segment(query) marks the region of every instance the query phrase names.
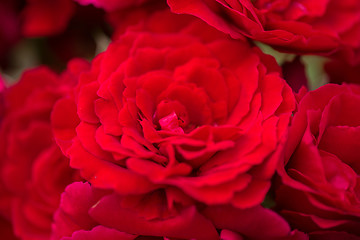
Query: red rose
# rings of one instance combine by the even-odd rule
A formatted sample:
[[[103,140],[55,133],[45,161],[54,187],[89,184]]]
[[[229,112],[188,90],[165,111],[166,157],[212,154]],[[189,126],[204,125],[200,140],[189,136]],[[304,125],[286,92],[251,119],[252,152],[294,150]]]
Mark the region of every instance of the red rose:
[[[356,0],[348,0],[344,1],[332,0],[322,1],[302,0],[282,0],[274,1],[266,0],[244,1],[212,0],[208,1],[202,0],[168,0],[168,3],[173,11],[177,13],[187,13],[197,16],[216,28],[236,38],[244,36],[257,40],[275,47],[279,50],[300,53],[328,54],[337,50],[345,48],[347,54],[354,55],[354,49],[360,50],[360,2]]]
[[[60,207],[55,213],[52,240],[101,239],[107,240],[126,239],[138,239],[142,237],[161,237],[173,239],[224,240],[250,239],[306,240],[305,234],[295,231],[291,232],[287,223],[272,211],[259,206],[245,210],[241,210],[228,206],[206,207],[198,207],[182,197],[180,192],[173,189],[159,190],[143,195],[122,196],[110,191],[96,189],[87,183],[73,183],[67,187],[62,195]]]
[[[306,94],[299,103],[298,110],[295,114],[289,132],[289,138],[286,147],[286,158],[283,167],[279,170],[283,183],[277,191],[277,198],[276,202],[283,215],[296,227],[305,232],[314,232],[318,235],[331,231],[345,232],[360,236],[360,184],[359,180],[360,166],[359,158],[360,136],[360,115],[358,110],[360,102],[360,87],[356,85],[337,85],[329,84]],[[316,233],[320,231],[326,231],[323,233]]]
[[[6,106],[5,115],[0,127],[0,165],[2,186],[2,198],[11,199],[11,218],[13,223],[15,234],[23,239],[48,239],[51,229],[52,215],[58,206],[61,193],[67,185],[73,181],[75,171],[69,167],[69,160],[64,157],[54,140],[51,129],[50,116],[54,103],[68,92],[74,84],[74,79],[76,74],[75,67],[84,63],[72,64],[69,71],[60,77],[45,67],[41,67],[25,72],[18,83],[6,90],[5,95],[5,102]]]
[[[249,46],[247,42],[232,40],[190,16],[179,16],[166,11],[153,14],[150,18],[128,31],[93,61],[91,71],[81,74],[74,100],[67,98],[58,102],[53,113],[53,123],[59,143],[70,160],[71,167],[79,169],[83,177],[96,187],[113,189],[122,194],[141,194],[168,187],[174,187],[183,191],[196,200],[209,204],[229,203],[241,208],[251,207],[261,203],[270,186],[270,180],[275,170],[281,151],[281,142],[287,129],[289,118],[294,107],[294,98],[291,90],[280,76],[274,59]]]

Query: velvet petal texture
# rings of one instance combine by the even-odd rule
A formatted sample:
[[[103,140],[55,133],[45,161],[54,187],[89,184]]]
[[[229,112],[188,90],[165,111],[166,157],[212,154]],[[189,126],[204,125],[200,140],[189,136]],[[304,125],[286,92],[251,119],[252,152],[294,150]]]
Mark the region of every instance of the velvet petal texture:
[[[77,172],[69,167],[69,159],[64,156],[56,144],[51,129],[50,116],[54,103],[60,98],[67,95],[76,83],[77,66],[87,66],[82,60],[75,60],[69,64],[69,69],[60,76],[45,67],[40,67],[26,71],[17,83],[5,90],[4,94],[5,112],[1,122],[0,135],[0,148],[1,156],[0,160],[1,180],[1,199],[6,205],[1,207],[7,217],[11,219],[15,235],[22,239],[29,240],[49,239],[53,214],[57,208],[60,200],[60,194],[69,183],[80,178]]]
[[[174,189],[159,190],[143,195],[124,196],[111,191],[97,189],[87,183],[75,182],[67,187],[62,195],[60,207],[56,212],[54,219],[52,240],[63,239],[69,240],[82,239],[96,239],[99,235],[103,239],[186,239],[212,240],[223,239],[232,240],[241,239],[304,240],[308,239],[306,235],[297,231],[291,231],[287,222],[274,212],[259,206],[244,211],[228,205],[203,207],[190,200],[183,197],[181,192]],[[258,231],[259,227],[264,231]]]
[[[230,35],[234,38],[245,36],[270,45],[282,51],[297,53],[330,54],[337,52],[344,56],[349,60],[355,62],[357,58],[360,45],[359,39],[360,29],[360,5],[358,1],[351,0],[347,1],[328,0],[320,1],[309,1],[287,0],[274,1],[262,0],[249,1],[249,0],[234,1],[222,0],[167,0],[168,4],[174,12],[194,15],[205,21],[210,25]]]
[[[289,119],[295,106],[294,97],[290,88],[280,76],[278,67],[272,57],[265,55],[245,41],[235,41],[191,16],[179,16],[164,10],[150,13],[133,25],[101,54],[93,60],[91,70],[82,73],[73,98],[62,99],[55,107],[53,114],[54,130],[58,143],[70,160],[71,167],[79,169],[83,177],[96,187],[112,189],[121,194],[144,194],[158,189],[175,188],[184,192],[190,197],[206,204],[231,204],[240,208],[252,207],[261,203],[270,186],[270,181],[282,152]]]
[[[279,170],[283,184],[277,189],[277,204],[283,215],[296,227],[307,232],[314,232],[314,239],[325,239],[333,230],[335,236],[348,236],[342,232],[347,232],[350,240],[352,235],[359,236],[359,219],[360,215],[359,208],[360,204],[359,179],[359,132],[360,116],[357,110],[360,99],[360,89],[358,85],[341,85],[329,84],[307,93],[300,101],[298,110],[295,114],[289,133],[289,140],[287,144],[285,162]]]

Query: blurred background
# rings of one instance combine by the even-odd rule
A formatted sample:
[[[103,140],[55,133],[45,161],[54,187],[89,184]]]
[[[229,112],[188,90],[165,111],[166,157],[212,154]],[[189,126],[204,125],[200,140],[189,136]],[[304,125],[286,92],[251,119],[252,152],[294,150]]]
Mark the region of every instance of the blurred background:
[[[59,73],[65,68],[68,61],[73,58],[78,57],[90,60],[97,54],[105,50],[110,42],[113,30],[109,22],[109,17],[104,10],[91,5],[83,6],[72,0],[0,0],[0,74],[8,86],[14,83],[25,69],[45,64],[55,71]],[[324,71],[339,73],[338,68],[342,68],[340,63],[330,63],[325,57],[313,56],[297,56],[293,54],[279,53],[268,46],[260,43],[255,43],[266,53],[273,55],[282,67],[284,76],[296,92],[303,86],[311,90],[315,89],[329,82],[328,74]],[[332,74],[332,82],[342,81],[342,76],[336,76]],[[347,71],[359,71],[359,68],[355,68]]]
[[[56,71],[60,72],[66,67],[66,63],[71,59],[75,57],[85,58],[91,60],[96,54],[105,50],[110,41],[111,31],[111,27],[106,22],[105,12],[92,6],[82,6],[70,0],[0,0],[0,73],[8,85],[16,81],[24,70],[30,68],[44,64]]]

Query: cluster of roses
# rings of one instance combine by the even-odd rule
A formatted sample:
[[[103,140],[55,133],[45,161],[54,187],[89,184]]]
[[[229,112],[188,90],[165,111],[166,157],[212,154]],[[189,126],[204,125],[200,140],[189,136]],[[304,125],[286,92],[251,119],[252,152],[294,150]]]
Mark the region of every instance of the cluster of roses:
[[[167,0],[77,0],[29,1],[25,3],[28,20],[23,26],[29,32],[47,33],[44,29],[59,31],[66,26],[74,11],[75,4],[92,4],[105,12],[114,29],[110,46],[90,62],[79,58],[71,60],[60,75],[44,66],[25,71],[17,83],[9,87],[1,86],[0,111],[0,239],[51,240],[193,239],[202,240],[239,240],[254,239],[291,240],[360,239],[360,86],[353,82],[360,81],[360,0]],[[327,84],[313,91],[303,88],[296,94],[287,82],[298,81],[302,73],[285,74],[284,66],[280,67],[273,57],[265,54],[254,43],[254,39],[283,52],[319,55],[329,58],[328,73],[331,79],[342,84]]]

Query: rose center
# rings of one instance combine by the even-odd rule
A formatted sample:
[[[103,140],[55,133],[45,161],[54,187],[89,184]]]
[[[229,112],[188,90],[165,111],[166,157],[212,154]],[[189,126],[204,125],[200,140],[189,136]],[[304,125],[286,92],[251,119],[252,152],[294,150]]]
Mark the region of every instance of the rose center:
[[[186,108],[179,101],[166,99],[161,101],[157,106],[156,112],[155,112],[153,121],[160,129],[180,133],[188,132],[191,124],[189,124],[189,117]]]
[[[161,129],[166,130],[167,130],[178,133],[184,133],[184,130],[180,127],[184,122],[182,119],[177,116],[175,112],[172,112],[172,113],[160,119],[159,122]]]

